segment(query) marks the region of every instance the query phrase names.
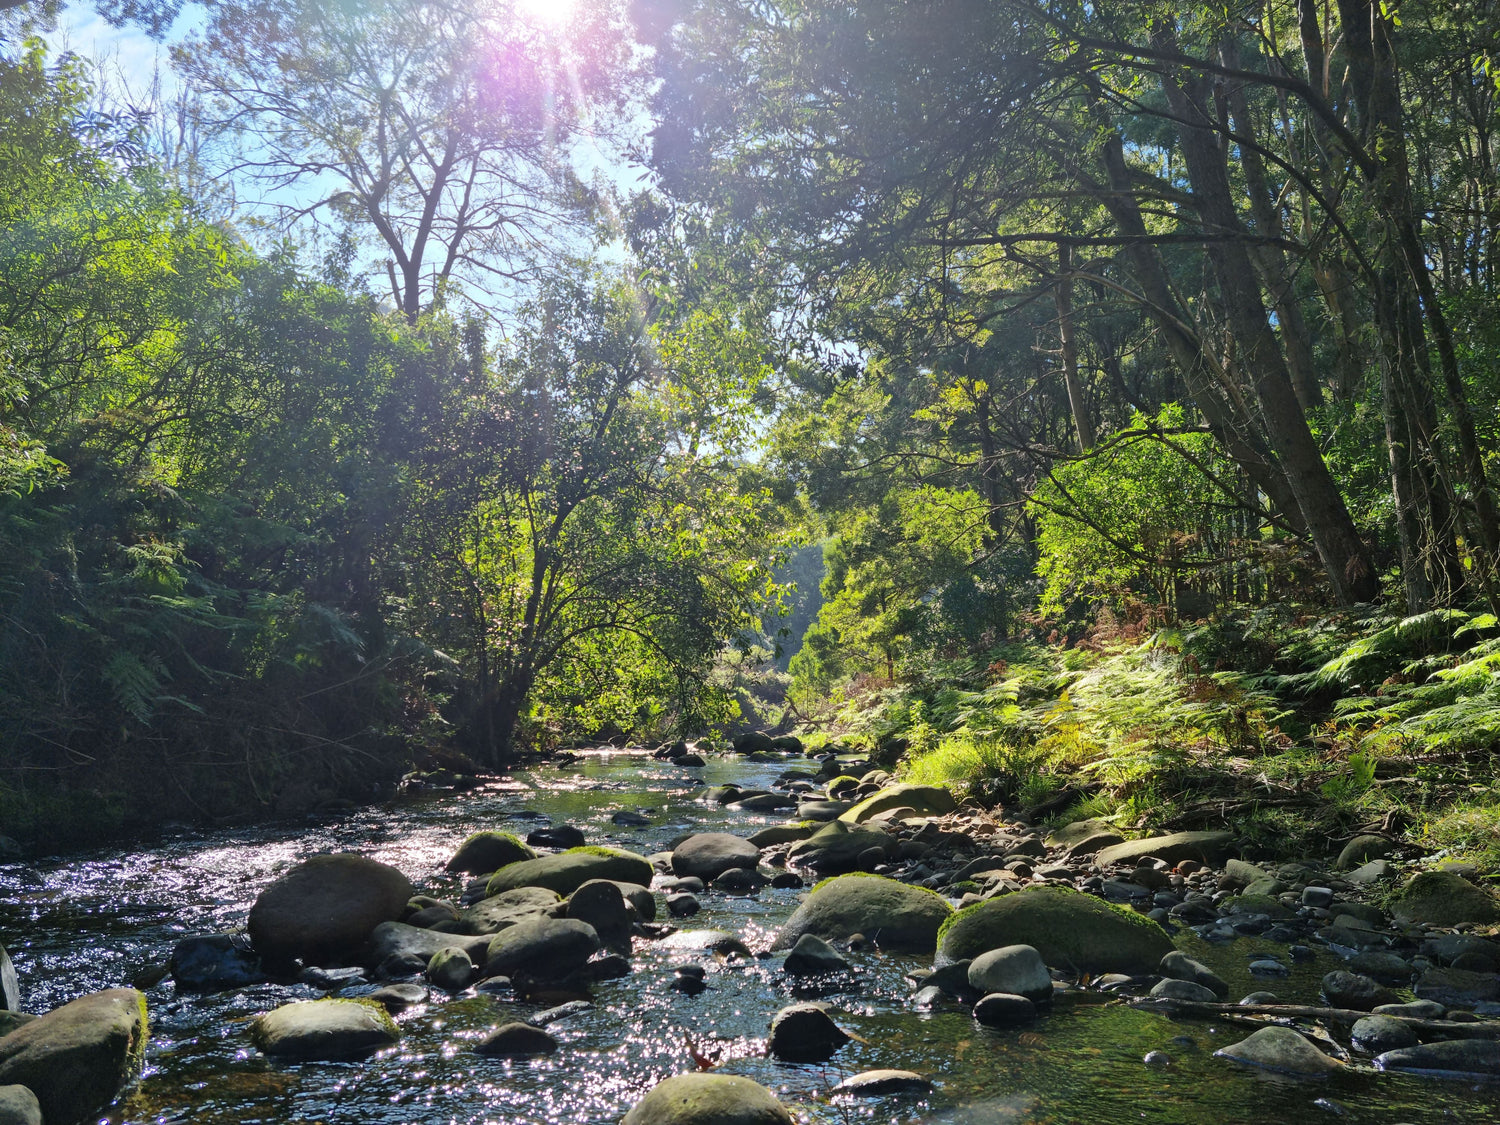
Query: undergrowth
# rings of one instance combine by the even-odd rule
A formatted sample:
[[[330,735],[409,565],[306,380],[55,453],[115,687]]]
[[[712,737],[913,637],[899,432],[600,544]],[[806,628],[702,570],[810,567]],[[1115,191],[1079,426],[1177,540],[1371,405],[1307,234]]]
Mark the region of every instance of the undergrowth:
[[[1402,618],[1370,611],[1312,616],[1284,607],[1272,607],[1185,627],[1160,627],[1143,638],[1097,631],[1075,646],[1011,644],[971,660],[946,660],[918,680],[850,694],[837,731],[869,748],[900,747],[902,778],[923,784],[947,784],[982,801],[1056,823],[1095,817],[1138,832],[1230,826],[1254,853],[1289,856],[1328,852],[1358,830],[1403,831],[1409,843],[1500,863],[1500,790],[1493,787],[1493,750],[1500,737],[1500,624],[1492,615],[1443,610]]]

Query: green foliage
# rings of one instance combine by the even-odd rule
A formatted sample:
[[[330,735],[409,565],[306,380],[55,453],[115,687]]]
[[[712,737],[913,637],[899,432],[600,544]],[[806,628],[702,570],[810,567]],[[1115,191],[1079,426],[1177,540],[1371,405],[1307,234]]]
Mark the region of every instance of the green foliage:
[[[1184,410],[1170,403],[1151,419],[1138,414],[1130,425],[1082,458],[1056,465],[1030,498],[1029,507],[1036,521],[1039,556],[1037,572],[1047,582],[1040,605],[1043,612],[1062,612],[1073,598],[1117,601],[1132,593],[1165,605],[1175,604],[1177,584],[1196,579],[1223,556],[1223,542],[1232,532],[1223,519],[1224,491],[1206,474],[1230,471],[1211,436],[1202,432],[1184,432]]]

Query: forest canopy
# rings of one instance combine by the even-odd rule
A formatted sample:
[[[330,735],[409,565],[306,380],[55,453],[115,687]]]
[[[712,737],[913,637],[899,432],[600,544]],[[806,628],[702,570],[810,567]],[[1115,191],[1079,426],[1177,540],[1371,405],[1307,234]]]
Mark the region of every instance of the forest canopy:
[[[372,794],[412,764],[455,753],[491,769],[572,740],[672,740],[765,720],[828,724],[846,701],[922,679],[947,660],[993,669],[1016,640],[1079,641],[1107,617],[1165,624],[1281,607],[1500,614],[1500,509],[1495,498],[1500,345],[1496,317],[1496,3],[1397,7],[1374,0],[1272,0],[1188,10],[1158,2],[579,0],[548,20],[526,3],[213,0],[186,9],[148,2],[102,5],[102,16],[170,43],[171,80],[142,95],[103,65],[55,47],[56,6],[7,3],[0,19],[0,699],[0,805],[16,833],[89,807],[118,827],[146,789],[211,818]]]

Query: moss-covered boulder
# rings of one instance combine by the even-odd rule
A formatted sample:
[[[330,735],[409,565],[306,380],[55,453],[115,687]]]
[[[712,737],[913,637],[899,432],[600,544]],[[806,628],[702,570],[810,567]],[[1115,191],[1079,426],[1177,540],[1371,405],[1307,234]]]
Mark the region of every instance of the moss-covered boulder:
[[[817,826],[810,823],[800,823],[798,824],[774,825],[764,828],[748,837],[748,841],[758,848],[767,848],[782,844],[798,842],[807,839],[817,830]]]
[[[497,831],[482,831],[469,836],[446,865],[446,871],[476,874],[490,873],[515,862],[536,858],[537,852],[513,834]]]
[[[1155,972],[1163,957],[1174,949],[1171,941],[1159,925],[1132,911],[1065,887],[1046,886],[992,899],[958,911],[942,926],[934,965],[940,966],[976,957],[990,950],[1018,944],[1034,946],[1050,967],[1095,973],[1117,972],[1139,974]]]
[[[890,785],[862,800],[840,815],[839,820],[849,824],[860,824],[884,812],[902,807],[911,808],[918,816],[940,816],[957,810],[957,801],[946,787],[904,784]]]
[[[355,960],[379,923],[400,919],[414,891],[407,877],[394,868],[357,854],[317,855],[295,867],[260,893],[250,911],[247,926],[254,947],[266,965],[284,964],[299,958],[310,964],[342,963]]]
[[[883,858],[895,852],[896,842],[889,834],[872,829],[852,828],[839,821],[832,821],[824,827],[791,847],[787,854],[788,862],[794,865],[808,867],[821,874],[838,875],[867,868],[866,857],[878,852]]]
[[[779,932],[772,949],[791,949],[802,935],[810,934],[828,941],[843,941],[858,932],[885,950],[926,954],[934,951],[940,926],[953,914],[951,906],[937,893],[880,876],[851,874],[831,879],[817,885]]]
[[[265,1055],[290,1061],[350,1061],[365,1058],[379,1050],[397,1043],[401,1037],[400,1029],[380,1004],[359,999],[330,998],[284,1005],[258,1017],[251,1024],[251,1039]]]
[[[732,749],[737,753],[744,754],[774,752],[776,748],[774,739],[763,732],[753,731],[734,736],[731,742]]]
[[[1193,831],[1127,841],[1105,848],[1095,854],[1095,861],[1100,867],[1123,862],[1134,863],[1146,857],[1155,857],[1171,863],[1191,859],[1210,864],[1217,864],[1223,860],[1233,845],[1233,834],[1226,831]]]
[[[1427,871],[1414,876],[1391,902],[1391,911],[1399,921],[1442,926],[1452,926],[1468,923],[1492,923],[1500,920],[1500,903],[1493,895],[1451,871]]]
[[[649,1091],[623,1118],[622,1125],[794,1125],[794,1117],[771,1092],[751,1079],[738,1076],[710,1073],[689,1073],[668,1078]]]
[[[148,1033],[145,995],[133,989],[114,989],[83,996],[20,1026],[0,1040],[0,1086],[21,1085],[33,1091],[48,1125],[71,1125],[97,1117],[140,1070]]]
[[[497,871],[487,884],[487,894],[492,896],[521,887],[544,887],[564,896],[570,895],[584,883],[594,879],[603,879],[649,886],[654,873],[651,863],[644,856],[620,849],[586,846],[511,864]]]

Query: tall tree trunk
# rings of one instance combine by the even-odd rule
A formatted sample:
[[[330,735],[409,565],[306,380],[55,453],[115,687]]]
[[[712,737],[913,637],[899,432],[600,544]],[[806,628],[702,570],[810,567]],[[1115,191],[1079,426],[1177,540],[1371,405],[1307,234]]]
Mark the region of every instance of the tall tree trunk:
[[[1086,452],[1096,444],[1096,435],[1078,375],[1078,354],[1072,306],[1073,283],[1071,255],[1071,247],[1064,243],[1058,246],[1059,274],[1054,290],[1054,298],[1058,319],[1063,377],[1075,428],[1079,452]]]
[[[1341,604],[1373,600],[1379,592],[1378,578],[1341,495],[1315,441],[1291,383],[1282,352],[1270,324],[1247,247],[1250,241],[1236,210],[1225,158],[1208,107],[1204,76],[1188,74],[1179,80],[1163,75],[1163,88],[1176,119],[1184,159],[1207,240],[1205,252],[1214,273],[1232,334],[1249,375],[1273,447],[1285,467],[1289,483],[1320,556],[1334,596]],[[1153,44],[1173,54],[1179,52],[1174,32],[1163,24],[1152,30]]]
[[[1284,469],[1257,432],[1255,424],[1218,390],[1208,373],[1204,346],[1174,295],[1165,268],[1152,244],[1137,201],[1119,133],[1112,128],[1100,152],[1108,183],[1101,200],[1121,234],[1129,239],[1124,252],[1151,316],[1186,383],[1190,395],[1216,438],[1290,527],[1300,536],[1307,525]]]

